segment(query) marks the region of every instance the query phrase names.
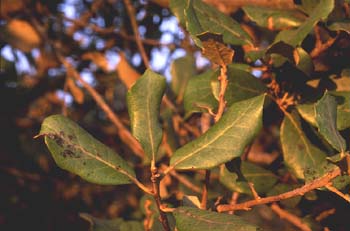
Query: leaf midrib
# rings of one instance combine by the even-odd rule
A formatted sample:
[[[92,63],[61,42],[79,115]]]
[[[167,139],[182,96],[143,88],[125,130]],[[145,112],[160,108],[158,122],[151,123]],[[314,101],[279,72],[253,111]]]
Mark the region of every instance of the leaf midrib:
[[[154,143],[153,132],[153,126],[151,125],[150,116],[150,94],[151,96],[150,91],[148,91],[147,98],[147,122],[148,126],[149,134],[151,149],[152,161],[156,160],[155,159]],[[147,84],[148,82],[147,86],[149,90],[150,88],[151,82],[148,78],[147,81],[148,79]]]
[[[205,148],[210,145],[214,142],[220,137],[227,131],[233,127],[239,119],[241,119],[243,115],[245,115],[250,108],[255,102],[256,101],[252,101],[245,111],[234,121],[233,121],[231,125],[224,129],[220,130],[216,137],[209,142],[202,146],[196,150],[180,159],[174,163],[171,167],[174,167],[180,163],[191,157],[199,152]]]
[[[325,102],[326,106],[326,110],[327,116],[329,121],[333,121],[330,125],[332,131],[335,136],[336,141],[338,144],[341,150],[339,151],[344,152],[343,144],[342,143],[339,136],[341,136],[340,135],[336,128],[336,120],[333,120],[332,117],[332,112],[331,114],[332,109],[330,104],[330,100],[328,100]],[[336,108],[335,109],[336,111]]]

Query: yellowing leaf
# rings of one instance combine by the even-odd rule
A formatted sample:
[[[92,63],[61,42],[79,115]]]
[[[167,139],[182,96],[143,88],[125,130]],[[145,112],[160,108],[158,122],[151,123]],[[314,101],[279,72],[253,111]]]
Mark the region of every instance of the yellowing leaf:
[[[74,99],[78,104],[82,104],[84,101],[84,94],[82,90],[77,86],[72,78],[68,77],[67,78],[66,83],[69,90],[74,98]]]
[[[106,58],[103,53],[97,52],[90,52],[83,54],[82,58],[85,60],[91,60],[93,62],[100,68],[104,71],[107,72],[108,70],[108,63]]]
[[[18,19],[13,19],[6,25],[5,30],[3,35],[5,40],[9,43],[14,47],[19,49],[25,52],[29,52],[34,48],[38,47],[41,43],[41,39],[39,35],[35,30],[31,24],[30,24],[26,21]]]
[[[136,81],[140,76],[140,75],[128,62],[124,54],[122,53],[120,53],[120,60],[116,68],[118,75],[121,80],[126,86],[129,90],[131,87]]]

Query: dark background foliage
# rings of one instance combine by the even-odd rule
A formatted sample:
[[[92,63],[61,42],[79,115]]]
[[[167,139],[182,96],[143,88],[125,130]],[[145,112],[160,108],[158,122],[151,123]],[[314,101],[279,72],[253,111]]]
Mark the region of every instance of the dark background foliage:
[[[64,0],[45,1],[41,0],[1,0],[0,37],[1,58],[0,83],[0,230],[88,230],[88,223],[79,217],[80,212],[89,213],[97,217],[112,218],[117,217],[143,219],[138,205],[142,194],[134,185],[118,186],[100,186],[87,183],[76,176],[58,168],[40,139],[32,139],[37,134],[44,118],[52,114],[59,114],[65,109],[73,119],[98,139],[123,155],[128,161],[136,163],[137,174],[142,179],[150,179],[141,162],[120,139],[115,128],[89,95],[78,84],[67,88],[65,77],[69,75],[56,57],[55,50],[70,58],[77,71],[84,76],[106,100],[127,126],[128,117],[125,99],[129,76],[135,75],[135,71],[143,73],[145,68],[134,39],[129,17],[122,1],[114,0]],[[349,76],[350,50],[349,28],[335,31],[328,28],[325,22],[319,22],[318,27],[320,38],[310,33],[301,45],[307,53],[313,53],[317,41],[325,42],[334,39],[328,48],[312,57],[315,69],[311,77],[289,62],[277,67],[269,65],[262,59],[257,62],[247,61],[245,55],[250,50],[243,46],[231,46],[235,51],[234,61],[247,63],[258,70],[255,74],[266,84],[270,83],[272,73],[282,90],[278,94],[285,92],[293,92],[298,99],[309,101],[321,95],[325,89],[331,90],[342,88],[349,90],[349,82],[339,82],[337,76]],[[164,74],[170,79],[170,64],[176,58],[185,54],[190,54],[195,56],[198,74],[210,65],[201,54],[182,27],[177,27],[177,22],[167,5],[167,1],[134,1],[139,30],[144,40],[144,45],[153,69]],[[320,223],[332,230],[347,230],[350,226],[350,206],[331,192],[320,191],[316,200],[301,199],[299,212],[301,216],[309,215],[314,218],[323,211],[335,208],[335,212]],[[269,154],[268,168],[276,173],[282,164],[282,157],[275,154],[281,151],[276,130],[282,119],[282,114],[278,112],[276,105],[271,105],[264,116],[266,128],[252,149]],[[239,6],[222,1],[222,5],[213,1],[208,1],[234,18],[244,27],[253,38],[258,47],[264,48],[271,43],[278,31],[262,27],[247,19],[246,13]],[[345,7],[343,1],[337,1],[337,6],[327,23],[344,18],[349,21],[349,6]],[[25,26],[9,25],[10,20],[18,20],[29,23],[35,31],[25,30]],[[174,145],[183,144],[194,137],[184,131]],[[195,127],[199,120],[199,115],[193,115],[187,120],[188,124]],[[279,1],[283,9],[288,9],[294,1]],[[131,66],[117,66],[117,59],[127,60]],[[317,88],[311,87],[305,83],[313,79],[319,81]],[[170,89],[166,90],[173,101],[177,101],[174,92]],[[176,195],[170,195],[168,201],[177,204]],[[17,36],[8,32],[9,28],[18,32]],[[344,137],[350,137],[348,129],[343,131]],[[287,47],[276,48],[278,54]],[[104,54],[108,59],[102,59],[97,54]],[[219,187],[224,195],[229,192]]]

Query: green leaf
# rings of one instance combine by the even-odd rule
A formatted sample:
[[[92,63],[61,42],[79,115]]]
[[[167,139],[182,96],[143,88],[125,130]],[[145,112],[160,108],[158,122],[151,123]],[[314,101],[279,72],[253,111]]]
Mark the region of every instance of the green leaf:
[[[279,67],[283,65],[286,61],[288,61],[293,64],[297,68],[303,72],[307,75],[309,75],[313,72],[314,68],[313,62],[310,56],[305,50],[300,47],[298,47],[294,48],[294,47],[282,41],[280,41],[273,44],[267,49],[266,54],[271,54],[271,58],[274,66]]]
[[[334,148],[340,152],[345,152],[346,146],[345,139],[342,137],[337,129],[336,123],[337,117],[337,103],[334,97],[330,95],[327,91],[324,95],[315,105],[316,120],[319,130],[322,135]]]
[[[259,59],[260,59],[264,56],[265,52],[265,49],[260,49],[258,50],[252,50],[245,52],[245,54],[243,55],[245,55],[244,59],[248,61],[246,62],[251,62],[251,63],[255,62]]]
[[[305,120],[312,125],[312,126],[317,127],[316,121],[315,119],[315,115],[314,104],[301,104],[297,106],[297,109],[299,113],[302,117]]]
[[[184,10],[186,6],[186,0],[170,0],[169,5],[169,7],[171,11],[176,17],[181,25],[184,26],[185,26],[186,22],[185,19]]]
[[[296,67],[307,75],[310,75],[314,70],[314,65],[312,60],[310,56],[303,48],[299,47],[297,47],[294,51],[294,59]]]
[[[91,231],[142,231],[144,230],[141,223],[137,221],[125,221],[121,218],[109,219],[111,220],[97,218],[90,215],[86,213],[80,213],[80,217],[89,222]]]
[[[290,114],[286,114],[281,126],[281,143],[283,152],[284,162],[289,169],[296,177],[300,179],[304,179],[304,170],[307,168],[313,169],[317,169],[320,163],[325,160],[326,154],[319,149],[310,142],[302,129],[301,124],[300,118],[296,112]]]
[[[301,0],[301,3],[298,5],[296,5],[298,9],[299,9],[305,13],[309,15],[310,15],[317,6],[319,4],[320,0]]]
[[[348,33],[349,35],[350,33],[350,20],[343,20],[345,21],[335,22],[328,26],[328,30],[329,29],[333,31],[344,31]]]
[[[177,99],[175,100],[179,103],[182,102],[187,84],[190,78],[195,75],[196,71],[195,61],[193,57],[194,56],[187,55],[185,56],[177,59],[172,62],[170,71],[171,73],[171,82],[170,86],[173,92],[177,95]]]
[[[255,190],[259,193],[265,193],[271,189],[277,181],[277,177],[272,172],[250,162],[242,161],[241,166],[241,170],[244,177],[245,177],[248,182],[238,181],[238,175],[229,171],[225,166],[221,166],[220,171],[220,182],[228,188],[233,191],[246,194],[251,195],[252,193],[249,186],[247,182],[253,183]]]
[[[235,45],[252,44],[252,41],[249,35],[240,27],[239,23],[235,21],[230,17],[224,14],[215,8],[206,4],[200,0],[188,0],[186,9],[185,10],[185,14],[186,26],[197,46],[202,47],[200,40],[196,36],[205,32],[209,32],[218,34],[222,34],[224,42],[230,44]]]
[[[61,115],[54,115],[44,119],[39,135],[45,136],[45,142],[53,157],[58,166],[77,175],[90,182],[100,184],[111,185],[128,184],[132,182],[131,179],[135,178],[135,172],[121,157],[112,150],[97,140],[71,120]]]
[[[128,109],[130,117],[132,133],[141,144],[144,150],[148,160],[156,160],[156,154],[162,138],[162,129],[158,119],[159,115],[160,103],[164,93],[166,85],[166,82],[164,77],[155,73],[150,70],[147,70],[137,81],[127,93],[127,97]]]
[[[318,21],[326,19],[333,9],[334,7],[334,0],[320,0],[319,3],[314,9],[310,15],[305,22],[300,25],[297,29],[293,30],[285,30],[280,32],[277,36],[275,40],[276,42],[278,41],[282,41],[295,47],[296,46],[301,44],[301,43],[304,39],[309,33],[311,31]]]
[[[336,86],[336,90],[337,92],[346,91],[350,91],[350,68],[345,68],[347,69],[343,69],[339,76],[333,75],[329,77]],[[333,90],[332,92],[334,92]]]
[[[186,87],[184,95],[184,102],[185,118],[189,117],[192,113],[197,112],[207,112],[209,107],[212,111],[217,107],[218,103],[214,96],[213,96],[210,83],[212,78],[216,78],[219,74],[218,71],[209,70],[209,71],[191,78],[190,79]]]
[[[228,105],[232,105],[233,103],[251,98],[256,96],[261,95],[267,91],[267,89],[263,83],[258,79],[248,72],[235,67],[237,65],[228,65],[227,73],[229,82],[228,87],[225,93],[225,99]],[[220,81],[216,81],[216,83],[218,82]]]
[[[205,133],[201,136],[193,141],[188,143],[176,151],[171,158],[170,165],[176,169],[210,169],[241,155],[246,147],[260,130],[262,126],[262,112],[264,103],[265,95],[261,95],[247,100],[238,102],[229,107],[221,119]]]
[[[273,9],[264,7],[252,6],[244,6],[243,9],[249,18],[260,26],[263,27],[275,30],[279,30],[299,26],[304,20],[306,17],[296,10],[289,10]]]
[[[246,221],[238,216],[220,213],[208,211],[190,207],[178,207],[174,212],[174,214],[178,231],[221,231],[225,230],[246,231],[253,231],[260,230],[259,228],[246,222]]]
[[[329,94],[336,97],[336,100],[338,104],[337,109],[337,120],[336,124],[338,130],[343,130],[350,127],[350,91],[344,91],[340,92],[330,91]],[[314,108],[314,104],[302,104],[297,106],[297,109],[300,114],[303,118],[304,119],[312,125],[316,127],[318,126],[316,122],[316,116]]]

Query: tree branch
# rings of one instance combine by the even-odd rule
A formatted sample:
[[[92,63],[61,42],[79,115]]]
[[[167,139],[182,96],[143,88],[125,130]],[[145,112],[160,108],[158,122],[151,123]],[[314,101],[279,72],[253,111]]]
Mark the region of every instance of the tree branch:
[[[160,221],[165,231],[170,231],[170,228],[166,214],[163,212],[161,208],[162,208],[161,200],[159,190],[159,178],[160,176],[156,167],[152,167],[151,170],[151,174],[152,174],[151,178],[153,189],[153,196],[156,202],[157,206],[160,216]]]
[[[85,81],[82,79],[78,72],[74,69],[70,63],[65,60],[63,56],[59,55],[58,56],[60,61],[62,62],[66,69],[72,68],[73,72],[72,76],[74,79],[79,81],[82,85],[90,94],[96,102],[101,109],[106,113],[106,115],[115,126],[118,130],[118,134],[121,140],[128,145],[131,150],[142,159],[144,157],[144,153],[142,148],[140,144],[131,134],[124,126],[121,121],[117,116],[107,104],[99,93]]]
[[[341,170],[337,167],[336,169],[317,179],[301,187],[288,192],[273,196],[262,198],[259,200],[252,200],[238,204],[232,205],[219,205],[216,209],[220,212],[224,212],[238,210],[248,210],[252,207],[257,205],[266,204],[283,200],[294,197],[303,195],[308,192],[318,188],[324,187],[329,184],[332,180],[341,174]]]
[[[150,66],[148,58],[143,45],[141,39],[138,29],[138,26],[136,20],[135,14],[135,10],[130,1],[131,0],[124,0],[124,3],[126,7],[131,23],[133,30],[136,42],[137,45],[146,68],[149,68]]]
[[[280,206],[276,203],[271,204],[271,208],[281,219],[285,219],[286,220],[303,231],[312,231],[309,226],[302,222],[300,218],[286,211],[279,207]]]
[[[222,65],[220,70],[221,72],[219,77],[218,78],[219,82],[220,80],[220,84],[219,101],[218,110],[215,117],[214,118],[215,122],[216,122],[220,119],[223,114],[224,110],[226,106],[225,95],[226,89],[228,85],[227,72],[227,67],[226,65]]]

